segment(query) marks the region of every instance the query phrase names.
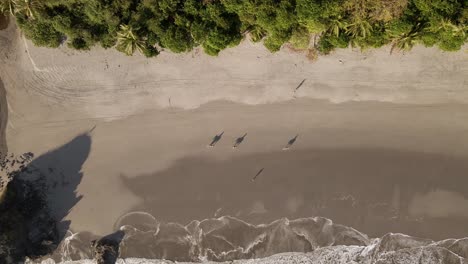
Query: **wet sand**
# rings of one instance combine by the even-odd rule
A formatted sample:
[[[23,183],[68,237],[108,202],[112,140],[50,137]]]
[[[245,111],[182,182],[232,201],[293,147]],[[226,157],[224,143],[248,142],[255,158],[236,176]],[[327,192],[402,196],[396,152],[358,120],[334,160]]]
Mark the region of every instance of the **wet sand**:
[[[428,237],[465,236],[465,226],[450,224],[439,232],[414,221],[425,215],[413,214],[408,208],[416,195],[427,195],[436,190],[448,191],[466,197],[463,182],[467,168],[465,164],[468,156],[467,124],[468,112],[466,106],[415,106],[374,103],[357,103],[336,105],[318,101],[302,100],[295,103],[248,106],[223,102],[213,103],[192,111],[170,110],[151,112],[122,120],[103,123],[77,121],[67,126],[34,126],[35,137],[31,137],[30,130],[17,130],[15,137],[9,137],[9,143],[17,151],[23,149],[37,153],[58,146],[53,142],[67,141],[77,133],[86,131],[97,125],[90,134],[92,141],[89,154],[82,168],[83,177],[77,191],[82,197],[69,215],[73,230],[88,230],[98,233],[108,233],[119,216],[133,210],[147,210],[163,221],[175,220],[186,224],[189,220],[213,217],[220,207],[218,215],[231,214],[252,221],[261,221],[282,216],[292,217],[322,215],[372,234],[379,234],[387,229],[406,231]],[[207,148],[213,137],[222,131],[226,132],[214,148]],[[298,139],[288,152],[280,150],[297,133]],[[245,133],[249,133],[237,149],[231,149],[234,140]],[[50,163],[58,170],[65,170],[67,157],[62,157],[63,162]],[[388,219],[399,216],[392,207],[402,214],[400,218],[410,223],[397,224]],[[449,219],[461,218],[466,223],[466,215],[449,213]],[[255,181],[250,181],[261,168],[265,168]],[[359,199],[358,207],[351,207],[352,199]],[[431,212],[426,211],[425,224],[431,217]]]
[[[466,219],[468,215],[468,199],[462,200],[453,195],[468,196],[466,175],[468,164],[465,159],[443,155],[386,149],[327,149],[314,148],[299,150],[249,154],[222,161],[200,156],[186,157],[175,162],[170,168],[153,174],[135,175],[131,178],[123,177],[123,181],[128,188],[143,201],[133,209],[149,212],[159,220],[187,224],[194,219],[200,220],[217,215],[231,215],[253,223],[267,223],[283,217],[293,219],[318,215],[332,219],[336,222],[355,228],[373,237],[381,236],[389,232],[400,232],[411,235],[439,239],[464,236],[468,235],[466,228]],[[445,192],[446,196],[431,198],[430,192]],[[259,168],[264,168],[264,172],[251,182]],[[437,206],[421,206],[422,202],[432,204],[437,199]]]

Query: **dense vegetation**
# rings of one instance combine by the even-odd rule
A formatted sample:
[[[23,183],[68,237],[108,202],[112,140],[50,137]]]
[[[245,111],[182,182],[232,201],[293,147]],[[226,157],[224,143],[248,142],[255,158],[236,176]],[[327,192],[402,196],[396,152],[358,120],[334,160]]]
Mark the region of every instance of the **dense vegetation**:
[[[98,43],[105,48],[115,47],[120,51],[130,55],[138,51],[149,57],[157,55],[158,49],[165,48],[177,53],[191,51],[194,47],[201,46],[207,54],[216,55],[223,49],[238,45],[245,35],[255,42],[260,41],[272,52],[277,51],[286,43],[298,50],[315,49],[325,54],[336,48],[357,47],[364,49],[380,47],[390,43],[394,49],[408,50],[418,43],[428,47],[436,46],[445,51],[458,51],[466,41],[468,34],[468,0],[0,0],[0,13],[10,13],[15,16],[18,24],[26,36],[39,46],[56,47],[64,43],[75,49],[86,50]]]

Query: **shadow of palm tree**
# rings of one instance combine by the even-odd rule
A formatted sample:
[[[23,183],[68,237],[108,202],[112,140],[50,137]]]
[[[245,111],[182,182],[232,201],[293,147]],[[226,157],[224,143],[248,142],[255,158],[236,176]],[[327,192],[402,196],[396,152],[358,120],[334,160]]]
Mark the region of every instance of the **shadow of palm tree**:
[[[81,169],[89,154],[91,146],[91,138],[89,134],[81,134],[66,144],[54,150],[48,152],[35,159],[24,168],[16,173],[13,178],[8,184],[4,201],[0,205],[0,210],[2,230],[8,230],[3,234],[7,237],[0,242],[4,250],[0,254],[0,263],[20,263],[27,257],[34,259],[51,253],[63,239],[70,225],[70,221],[64,220],[70,211],[80,200],[82,196],[78,195],[76,190],[81,181],[83,176]]]
[[[8,15],[0,14],[0,30],[2,30],[8,28],[9,22],[9,17]]]

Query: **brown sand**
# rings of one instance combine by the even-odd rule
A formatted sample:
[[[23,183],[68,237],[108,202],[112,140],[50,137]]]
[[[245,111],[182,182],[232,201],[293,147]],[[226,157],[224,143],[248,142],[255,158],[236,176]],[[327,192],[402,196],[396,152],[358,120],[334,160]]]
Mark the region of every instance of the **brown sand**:
[[[127,57],[114,51],[97,48],[83,54],[63,48],[55,50],[34,47],[16,32],[13,24],[7,30],[0,32],[0,72],[7,94],[9,114],[7,140],[10,152],[32,151],[38,156],[65,143],[93,127],[91,149],[82,169],[83,175],[77,191],[83,197],[68,215],[73,229],[108,233],[119,216],[136,208],[150,211],[163,220],[187,221],[192,217],[199,218],[212,217],[217,209],[226,207],[241,218],[258,217],[257,221],[283,216],[324,214],[357,228],[382,219],[370,233],[382,232],[393,215],[387,208],[394,208],[410,221],[418,221],[425,217],[424,223],[438,220],[434,216],[447,215],[450,221],[468,220],[466,214],[449,211],[438,212],[426,204],[437,199],[441,204],[455,202],[463,208],[468,194],[459,188],[466,167],[462,161],[468,158],[468,94],[466,79],[468,68],[467,53],[444,53],[434,49],[416,48],[412,53],[389,56],[387,48],[363,54],[352,50],[342,50],[311,63],[302,55],[283,52],[269,54],[263,47],[246,42],[237,48],[224,51],[217,59],[193,52],[187,55],[163,54],[155,60],[147,60],[139,56]],[[464,236],[467,232],[451,224],[453,230],[431,233],[429,228],[419,230],[424,234],[439,236]],[[206,148],[213,136],[224,131],[223,139],[213,148]],[[362,207],[376,201],[393,205],[382,205],[382,212]],[[235,138],[249,133],[236,151],[231,148]],[[362,201],[354,213],[347,203],[357,196]],[[289,151],[280,151],[297,133],[298,139]],[[388,230],[407,230],[411,225],[396,224]],[[297,99],[293,101],[293,91],[304,78],[304,83],[296,93]],[[253,184],[251,178],[264,166],[264,171]],[[326,200],[325,209],[317,199]],[[326,190],[314,185],[318,180]],[[370,180],[376,187],[358,187],[368,185]],[[427,207],[424,211],[413,207]]]
[[[315,180],[307,181],[308,173],[324,171],[326,177],[331,177],[327,183],[329,196],[322,195],[323,199],[333,200],[355,194],[358,189],[348,184],[368,186],[366,180],[390,178],[388,182],[382,182],[374,193],[371,186],[366,189],[379,201],[389,203],[393,198],[396,184],[400,184],[400,193],[406,197],[402,203],[410,204],[412,195],[425,195],[438,186],[443,190],[467,194],[459,188],[467,170],[463,162],[468,156],[467,123],[462,121],[468,118],[466,106],[435,106],[431,107],[369,103],[332,105],[324,102],[305,100],[292,103],[255,106],[245,106],[228,103],[213,103],[192,111],[156,111],[122,120],[98,124],[92,134],[91,152],[84,166],[84,176],[78,189],[83,198],[71,212],[72,226],[77,230],[89,229],[99,232],[108,232],[119,215],[136,208],[150,211],[163,220],[187,221],[192,217],[199,218],[212,217],[221,206],[217,201],[222,201],[223,193],[217,190],[224,181],[213,181],[213,177],[232,180],[222,190],[229,188],[232,192],[227,199],[229,208],[235,197],[251,199],[250,203],[234,204],[229,214],[237,214],[236,209],[248,210],[238,217],[246,217],[255,205],[261,211],[262,204],[272,217],[296,215],[285,212],[285,203],[290,203],[290,207],[315,206],[314,197],[304,197],[304,189],[296,190],[284,185],[284,194],[279,193],[278,185],[268,185],[269,175],[274,171],[278,177],[299,177],[290,183],[294,186],[313,186]],[[37,152],[60,145],[52,143],[66,141],[78,132],[88,130],[94,124],[83,122],[75,122],[67,126],[34,126],[35,137],[28,136],[32,132],[25,130],[18,131],[8,142],[18,149],[28,149]],[[244,192],[252,184],[264,185],[264,195],[282,200],[277,209],[270,204],[278,200],[256,198]],[[207,207],[193,207],[191,212],[186,206],[171,208],[176,204],[198,199],[198,195],[206,189],[211,190],[203,200]],[[205,148],[213,136],[225,130],[222,140],[213,148]],[[246,139],[236,151],[231,148],[234,139],[248,131]],[[280,151],[286,142],[298,132],[298,140],[289,151]],[[159,183],[158,177],[166,177],[167,168],[175,181]],[[161,203],[156,206],[145,203],[145,199],[153,199],[158,196]],[[266,167],[255,183],[250,180],[261,167]],[[350,215],[351,219],[339,220],[356,227],[356,219]],[[140,180],[147,189],[137,189],[131,184]],[[317,210],[304,211],[301,215],[317,215]],[[187,193],[187,188],[203,187],[197,192]],[[383,206],[386,218],[396,216],[387,212],[388,206]],[[184,177],[197,177],[198,185],[190,178],[184,181]],[[123,181],[121,175],[136,179]],[[407,182],[416,187],[405,188]],[[424,180],[426,176],[430,184],[426,186]],[[217,205],[207,203],[211,198]],[[368,202],[371,196],[365,196]],[[148,174],[156,176],[140,176]],[[399,180],[390,181],[394,177]]]

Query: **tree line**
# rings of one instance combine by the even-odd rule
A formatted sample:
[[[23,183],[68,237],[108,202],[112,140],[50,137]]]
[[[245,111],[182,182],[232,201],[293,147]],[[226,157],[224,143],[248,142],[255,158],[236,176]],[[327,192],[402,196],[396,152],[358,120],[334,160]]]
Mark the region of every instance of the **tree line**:
[[[355,47],[365,49],[391,45],[393,50],[410,50],[414,45],[435,46],[445,51],[455,51],[460,49],[468,39],[468,0],[0,0],[0,14],[10,14],[16,18],[17,23],[27,38],[31,39],[35,45],[53,48],[65,43],[72,48],[85,51],[98,44],[105,48],[113,47],[129,56],[138,51],[148,57],[156,56],[162,48],[177,53],[187,52],[199,46],[209,55],[217,55],[221,50],[238,45],[246,36],[256,43],[262,41],[265,47],[274,53],[286,44],[297,50],[315,49],[322,54],[327,54],[337,48]]]

